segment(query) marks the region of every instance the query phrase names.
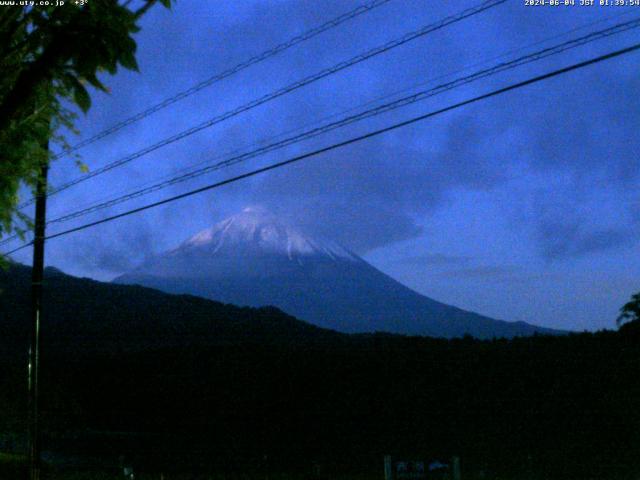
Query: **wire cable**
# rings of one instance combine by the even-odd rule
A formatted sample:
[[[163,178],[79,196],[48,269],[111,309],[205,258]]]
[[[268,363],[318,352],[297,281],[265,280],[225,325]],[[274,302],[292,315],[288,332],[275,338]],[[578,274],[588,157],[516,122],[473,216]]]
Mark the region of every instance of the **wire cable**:
[[[476,6],[471,7],[414,31],[332,66],[259,98],[210,119],[197,125],[97,169],[49,191],[47,197],[53,195],[92,178],[112,170],[150,153],[194,134],[289,93],[310,84],[337,73],[345,69],[448,26],[497,6],[506,2],[508,0],[487,0]],[[17,206],[19,210],[35,202],[35,197]]]
[[[80,210],[70,212],[47,222],[47,224],[60,223],[86,215],[162,189],[263,154],[319,135],[343,126],[423,100],[452,89],[507,70],[548,57],[585,44],[636,28],[640,25],[640,17],[580,37],[568,40],[560,44],[537,51],[454,80],[425,91],[420,92],[342,119],[337,121],[270,144],[266,142],[257,142],[260,148],[234,156],[216,164],[195,170],[182,169],[183,174],[176,176],[167,176],[164,181],[149,182],[142,188],[110,199],[97,201]],[[618,17],[630,12],[626,12],[573,29],[569,31],[511,51],[494,58],[502,58],[513,52],[517,52],[585,28],[614,17]],[[392,97],[411,89],[411,87],[367,102],[359,107],[350,108],[346,112],[353,111],[382,99]],[[17,234],[0,241],[0,247],[17,238]],[[281,138],[291,131],[274,137],[274,139]],[[447,74],[434,79],[452,76]],[[471,66],[487,63],[483,61]],[[459,71],[467,70],[471,67],[465,67]],[[193,166],[212,162],[206,161]],[[301,131],[300,127],[292,131]],[[240,153],[240,149],[231,153]],[[327,118],[335,118],[335,114]]]
[[[152,186],[159,182],[172,179],[177,175],[190,172],[197,167],[211,164],[213,161],[241,153],[249,147],[262,147],[294,133],[302,132],[311,127],[317,126],[325,122],[374,104],[397,96],[427,85],[431,85],[436,81],[450,77],[471,70],[471,69],[528,49],[561,38],[566,37],[570,34],[635,12],[632,8],[624,11],[589,22],[561,33],[546,38],[502,53],[496,56],[492,56],[455,70],[428,79],[396,91],[378,96],[358,105],[350,107],[284,131],[278,134],[252,142],[244,148],[235,148],[229,151],[216,155],[212,158],[194,163],[176,170],[172,173],[153,180],[147,181],[140,185],[139,189]],[[88,208],[110,200],[114,198],[114,193],[116,198],[128,194],[130,189],[121,188],[118,192],[114,192],[110,195],[104,195],[87,205]],[[4,244],[0,240],[0,245]]]
[[[251,151],[240,154],[206,167],[197,169],[152,185],[50,220],[48,224],[61,223],[155,192],[168,187],[236,164],[261,155],[372,117],[424,100],[445,92],[496,74],[555,55],[562,53],[570,49],[579,47],[597,40],[640,27],[640,17],[581,37],[569,40],[555,46],[549,47],[494,66],[434,87],[364,111],[264,146]]]
[[[313,157],[374,137],[405,127],[462,107],[472,104],[555,77],[639,50],[640,43],[599,56],[522,81],[489,92],[407,120],[340,142],[279,162],[193,190],[114,215],[46,236],[45,241],[80,231],[121,218],[166,204],[226,185]],[[30,245],[31,241],[15,249],[10,254]]]
[[[76,144],[55,157],[58,158],[78,150],[145,118],[200,91],[251,66],[282,53],[292,47],[311,39],[348,21],[383,5],[392,0],[372,0],[357,7],[345,13],[271,48],[260,53],[203,81],[160,102]]]

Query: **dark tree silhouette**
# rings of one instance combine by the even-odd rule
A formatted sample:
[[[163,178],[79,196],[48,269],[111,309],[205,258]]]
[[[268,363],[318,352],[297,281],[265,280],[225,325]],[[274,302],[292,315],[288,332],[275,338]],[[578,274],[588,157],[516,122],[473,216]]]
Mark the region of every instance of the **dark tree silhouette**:
[[[28,218],[17,211],[18,189],[21,182],[35,188],[43,165],[51,159],[47,142],[65,149],[67,145],[63,132],[74,131],[75,113],[65,106],[74,104],[85,113],[92,103],[87,86],[104,91],[108,90],[99,77],[102,71],[113,75],[119,66],[137,71],[136,43],[132,35],[139,30],[137,22],[157,2],[169,8],[172,0],[146,0],[139,2],[137,10],[129,7],[130,1],[114,0],[93,0],[88,2],[68,2],[63,6],[51,6],[27,5],[3,8],[0,12],[0,234],[8,233],[17,228],[20,233],[20,220],[28,225]]]
[[[617,321],[618,325],[621,325],[625,323],[634,322],[640,320],[640,292],[635,294],[631,296],[631,301],[627,302],[621,309],[621,314],[618,316]]]

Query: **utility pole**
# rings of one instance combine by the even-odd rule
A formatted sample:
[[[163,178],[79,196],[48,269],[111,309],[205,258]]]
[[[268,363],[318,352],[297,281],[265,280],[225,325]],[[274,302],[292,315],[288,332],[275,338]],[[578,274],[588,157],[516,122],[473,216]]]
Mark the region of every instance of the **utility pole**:
[[[392,457],[389,455],[385,455],[384,458],[384,476],[385,480],[393,480],[392,461]]]
[[[32,281],[32,314],[31,337],[29,353],[28,383],[29,397],[29,458],[30,480],[40,480],[40,431],[39,386],[40,322],[42,309],[45,231],[48,166],[49,159],[46,158],[41,168],[37,184],[36,193],[33,250]],[[48,154],[48,140],[44,146]]]

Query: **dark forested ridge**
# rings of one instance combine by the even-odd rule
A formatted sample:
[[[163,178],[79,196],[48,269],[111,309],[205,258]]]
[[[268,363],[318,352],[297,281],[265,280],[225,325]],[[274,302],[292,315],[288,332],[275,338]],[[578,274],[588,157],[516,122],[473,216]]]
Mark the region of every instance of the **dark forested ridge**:
[[[111,284],[67,275],[53,268],[46,268],[45,273],[46,284],[42,328],[43,348],[56,352],[74,353],[78,355],[135,351],[174,346],[188,346],[246,342],[268,343],[322,341],[327,338],[336,339],[341,335],[300,321],[274,308],[243,308],[212,301],[189,295],[171,295],[149,288]],[[29,331],[30,285],[30,268],[13,264],[8,271],[0,271],[0,337],[15,339],[0,346],[0,356],[4,352],[16,353],[16,349],[24,349]]]
[[[374,334],[353,336],[341,335],[305,324],[272,309],[241,309],[187,296],[173,296],[147,289],[76,279],[49,271],[43,345],[56,345],[43,353],[43,418],[49,447],[108,458],[128,453],[141,471],[174,468],[242,472],[311,472],[314,465],[321,465],[324,472],[345,471],[381,475],[381,458],[387,453],[402,457],[448,458],[459,454],[466,478],[478,478],[482,469],[489,478],[626,479],[639,474],[640,422],[640,351],[633,325],[622,331],[481,341],[468,338],[452,340]],[[6,353],[23,351],[28,289],[27,268],[1,273],[2,373],[0,377],[1,431],[20,430],[24,417],[24,355]],[[128,435],[103,432],[137,432]],[[76,442],[68,432],[77,432]]]

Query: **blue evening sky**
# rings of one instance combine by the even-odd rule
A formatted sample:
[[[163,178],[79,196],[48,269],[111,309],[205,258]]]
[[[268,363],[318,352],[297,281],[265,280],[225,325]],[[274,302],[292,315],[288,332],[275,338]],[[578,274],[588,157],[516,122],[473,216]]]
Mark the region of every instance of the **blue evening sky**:
[[[298,226],[341,242],[404,284],[434,299],[497,318],[577,330],[613,328],[618,309],[640,286],[638,168],[640,137],[640,53],[635,53],[427,120],[421,123],[289,167],[47,243],[47,263],[72,274],[108,280],[248,205],[264,205]],[[412,42],[146,156],[50,198],[50,218],[170,176],[191,165],[223,158],[225,154],[302,126],[314,126],[323,119],[399,91],[409,92],[460,76],[503,60],[639,16],[640,7],[527,7],[522,0],[510,0],[505,4]],[[95,93],[92,110],[79,120],[80,139],[91,135],[222,70],[356,6],[358,2],[342,0],[268,0],[200,1],[180,0],[171,11],[155,7],[144,20],[137,38],[140,73],[122,71],[107,80],[112,94]],[[392,0],[388,4],[244,71],[80,151],[83,160],[93,169],[407,32],[478,3],[470,0]],[[140,205],[417,115],[528,77],[638,42],[640,35],[634,30],[455,90],[417,104],[156,193],[67,224],[50,227],[50,233]],[[53,186],[81,175],[71,159],[57,160],[50,175]],[[23,251],[14,258],[28,263],[30,253]]]

